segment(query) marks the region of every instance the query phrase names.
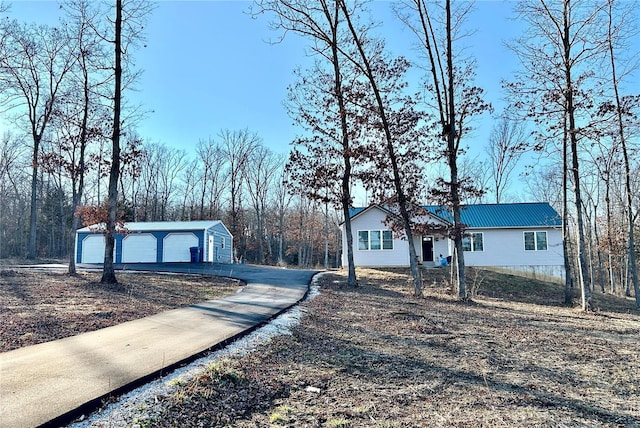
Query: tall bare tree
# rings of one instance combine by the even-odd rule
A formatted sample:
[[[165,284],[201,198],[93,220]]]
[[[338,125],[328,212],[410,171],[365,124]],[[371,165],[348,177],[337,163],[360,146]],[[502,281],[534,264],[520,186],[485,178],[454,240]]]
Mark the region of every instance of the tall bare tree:
[[[332,112],[336,111],[337,115],[330,119],[333,123],[325,125],[338,133],[328,141],[336,140],[340,148],[339,157],[341,163],[340,174],[340,203],[345,222],[347,245],[348,275],[347,284],[354,288],[357,284],[353,252],[353,243],[350,214],[352,200],[351,194],[353,151],[344,92],[344,60],[341,56],[340,47],[346,43],[342,29],[344,24],[340,16],[339,0],[322,0],[318,2],[309,0],[255,0],[256,13],[270,12],[274,14],[273,28],[286,32],[293,32],[309,39],[311,50],[325,61],[331,72],[330,88],[328,93],[332,95],[326,109]],[[326,133],[323,124],[302,115],[300,120],[317,135]]]
[[[251,167],[245,169],[247,188],[256,220],[256,237],[258,264],[265,264],[265,250],[264,239],[266,235],[265,226],[265,220],[267,213],[267,206],[271,189],[274,187],[274,180],[277,176],[276,173],[281,166],[281,161],[277,155],[267,148],[263,146],[259,146],[251,155],[249,160]]]
[[[251,156],[262,143],[261,139],[256,133],[252,132],[247,129],[233,131],[229,130],[222,130],[218,136],[218,142],[222,149],[222,154],[225,160],[228,172],[230,204],[230,210],[229,212],[231,233],[235,240],[234,249],[242,253],[245,249],[244,244],[244,235],[241,235],[242,229],[241,219],[242,209],[242,198],[246,175],[245,172],[246,168],[252,167],[250,163]]]
[[[495,124],[489,138],[489,143],[486,149],[491,162],[489,166],[491,171],[493,188],[495,195],[495,202],[498,204],[503,202],[504,193],[508,186],[515,168],[527,147],[526,134],[522,124],[505,115],[499,118]]]
[[[561,138],[571,180],[577,240],[578,277],[581,288],[583,310],[591,309],[591,291],[588,267],[580,168],[580,141],[584,136],[579,120],[587,113],[591,100],[585,88],[592,73],[591,67],[595,58],[602,54],[604,45],[602,39],[599,19],[602,7],[591,2],[579,0],[564,0],[560,3],[546,0],[526,0],[518,3],[516,7],[519,15],[528,25],[526,34],[513,47],[525,69],[513,93],[521,98],[520,104],[537,123],[546,127],[546,135],[539,134],[539,144],[546,145],[550,135],[557,140]]]
[[[463,193],[481,192],[481,189],[474,189],[460,174],[458,160],[461,150],[462,137],[470,130],[469,119],[492,109],[483,99],[483,90],[473,85],[473,61],[457,55],[463,49],[457,46],[454,53],[454,42],[459,42],[464,35],[463,23],[472,6],[472,2],[453,2],[449,0],[430,2],[423,0],[404,0],[396,9],[397,15],[417,37],[421,52],[427,57],[424,67],[427,71],[426,92],[437,114],[442,138],[447,145],[443,153],[449,167],[449,180],[440,179],[438,184],[445,189],[443,194],[452,211],[453,227],[451,233],[454,243],[454,258],[456,265],[456,272],[458,295],[461,300],[469,299],[466,284],[463,244],[464,228],[461,219],[461,201]]]
[[[628,249],[627,253],[629,274],[634,288],[636,307],[640,309],[640,289],[638,278],[636,259],[634,227],[633,193],[631,187],[631,172],[625,119],[633,115],[631,108],[638,108],[638,103],[640,96],[635,97],[631,96],[625,98],[620,94],[621,81],[626,75],[618,66],[619,57],[616,51],[617,44],[627,41],[634,37],[638,37],[638,28],[635,24],[625,25],[620,22],[615,22],[614,3],[621,3],[613,0],[607,0],[607,51],[610,62],[611,80],[611,85],[614,95],[614,101],[605,104],[601,109],[615,111],[615,118],[617,137],[621,145],[624,162],[624,176],[626,193],[628,232]],[[623,18],[633,16],[635,12],[632,8],[616,15]],[[633,33],[628,33],[629,28]]]
[[[116,0],[115,7],[115,17],[113,21],[113,39],[103,38],[113,45],[114,58],[113,67],[113,77],[114,88],[112,96],[113,116],[111,139],[112,143],[111,152],[111,163],[109,177],[108,204],[108,219],[106,223],[105,244],[105,255],[101,283],[117,283],[113,261],[117,217],[118,185],[120,170],[120,146],[122,119],[123,78],[128,76],[123,73],[123,60],[127,60],[133,53],[129,51],[142,39],[144,22],[153,7],[147,0]]]
[[[8,110],[14,112],[18,120],[23,120],[27,123],[32,144],[32,163],[29,241],[26,254],[28,258],[36,258],[37,219],[37,193],[40,146],[47,127],[51,120],[58,99],[64,87],[63,83],[76,61],[75,51],[76,47],[64,26],[59,28],[32,24],[21,24],[16,20],[2,23],[0,30],[3,34],[0,56],[0,95],[3,106]]]

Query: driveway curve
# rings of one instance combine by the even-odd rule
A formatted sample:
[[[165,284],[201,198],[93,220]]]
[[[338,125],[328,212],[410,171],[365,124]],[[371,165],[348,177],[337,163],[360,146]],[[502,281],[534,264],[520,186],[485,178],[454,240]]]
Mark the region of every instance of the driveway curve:
[[[197,264],[177,264],[117,266],[125,269],[214,275],[236,278],[248,284],[239,292],[232,296],[162,313],[100,330],[46,343],[26,347],[0,354],[0,427],[58,426],[95,407],[106,397],[124,392],[184,363],[207,351],[247,333],[302,300],[306,294],[312,277],[318,271],[270,268],[247,265]],[[81,265],[86,268],[98,266]]]

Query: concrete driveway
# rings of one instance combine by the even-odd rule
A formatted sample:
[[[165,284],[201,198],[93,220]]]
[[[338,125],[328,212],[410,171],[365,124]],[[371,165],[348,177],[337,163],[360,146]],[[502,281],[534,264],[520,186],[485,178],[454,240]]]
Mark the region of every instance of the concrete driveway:
[[[303,299],[315,271],[292,270],[244,265],[192,264],[135,265],[135,270],[146,270],[217,275],[237,278],[247,283],[240,293],[228,297],[162,313],[100,330],[46,343],[22,348],[0,354],[0,427],[57,426],[98,405],[103,398],[121,393],[186,362],[206,351],[247,333]]]

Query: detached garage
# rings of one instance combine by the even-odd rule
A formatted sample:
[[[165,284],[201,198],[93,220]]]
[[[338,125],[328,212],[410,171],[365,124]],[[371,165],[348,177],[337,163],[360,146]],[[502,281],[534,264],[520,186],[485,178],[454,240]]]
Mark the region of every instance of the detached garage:
[[[190,262],[195,255],[199,261],[226,263],[232,263],[232,236],[228,230],[221,221],[187,221],[183,222],[137,222],[125,223],[124,228],[115,235],[114,263],[145,263]],[[76,263],[100,263],[104,262],[105,240],[100,227],[94,226],[89,226],[76,231]]]

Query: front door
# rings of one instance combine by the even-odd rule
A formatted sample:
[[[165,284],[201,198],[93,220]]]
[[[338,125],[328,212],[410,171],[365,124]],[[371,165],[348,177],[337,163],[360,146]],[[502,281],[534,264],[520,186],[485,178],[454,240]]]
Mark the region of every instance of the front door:
[[[433,237],[431,236],[423,236],[422,239],[422,255],[423,261],[428,262],[433,262],[434,260],[433,247]]]

